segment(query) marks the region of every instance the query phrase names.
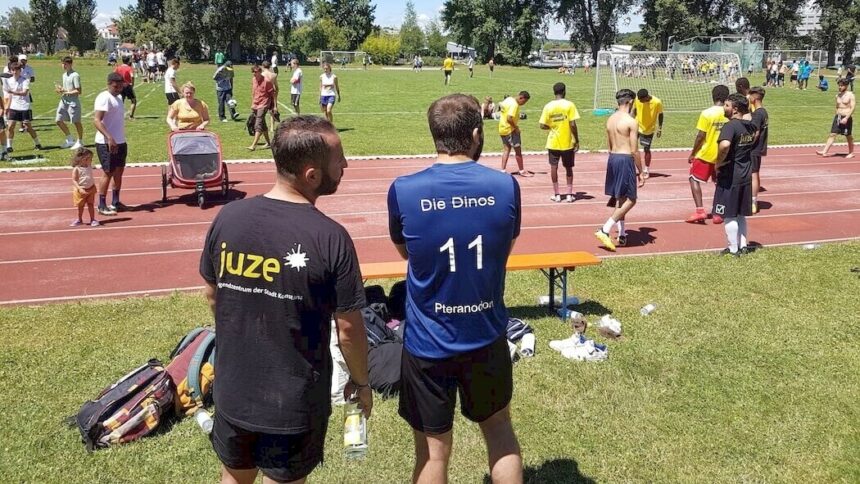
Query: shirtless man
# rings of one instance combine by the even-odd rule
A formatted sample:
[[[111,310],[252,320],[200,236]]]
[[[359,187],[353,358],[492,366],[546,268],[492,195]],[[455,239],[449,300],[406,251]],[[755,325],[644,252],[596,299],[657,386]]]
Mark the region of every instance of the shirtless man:
[[[276,131],[278,126],[280,123],[280,116],[278,108],[279,87],[277,79],[279,74],[273,69],[273,64],[269,61],[262,61],[262,73],[263,77],[270,81],[274,88],[274,92],[269,112],[272,122],[273,137]],[[276,54],[272,56],[274,60]]]
[[[849,84],[849,80],[845,78],[837,80],[838,88],[838,93],[836,97],[836,113],[831,128],[831,133],[826,142],[824,149],[816,153],[824,157],[834,156],[828,152],[837,135],[845,135],[848,145],[848,153],[845,158],[854,158],[854,145],[852,131],[853,119],[853,115],[856,105],[856,101],[854,93],[848,90]]]
[[[617,225],[618,229],[617,245],[624,246],[627,242],[624,220],[626,215],[635,205],[637,197],[637,187],[643,187],[645,182],[639,150],[639,125],[635,118],[630,115],[636,96],[632,90],[622,89],[615,94],[619,109],[607,120],[606,131],[608,140],[609,152],[605,185],[605,194],[615,200],[615,208],[611,216],[602,227],[594,233],[597,238],[609,251],[615,251],[616,247],[609,235],[613,225]]]

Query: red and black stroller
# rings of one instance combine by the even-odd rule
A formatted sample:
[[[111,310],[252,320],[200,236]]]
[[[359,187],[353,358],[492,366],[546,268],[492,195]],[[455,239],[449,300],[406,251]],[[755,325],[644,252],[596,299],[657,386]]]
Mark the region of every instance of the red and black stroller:
[[[216,134],[208,131],[177,131],[170,133],[168,140],[169,165],[162,167],[162,201],[167,202],[167,187],[195,190],[198,205],[202,208],[206,201],[206,189],[219,187],[222,198],[226,197],[229,186],[229,180],[227,166],[222,160],[222,153],[220,139]]]

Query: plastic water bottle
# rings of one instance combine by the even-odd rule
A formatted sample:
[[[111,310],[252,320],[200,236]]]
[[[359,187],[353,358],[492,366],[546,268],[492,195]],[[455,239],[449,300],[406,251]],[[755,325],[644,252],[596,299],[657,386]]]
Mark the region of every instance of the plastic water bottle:
[[[805,244],[801,247],[804,249],[807,250],[812,250],[820,248],[821,245],[819,244],[810,243],[809,244]]]
[[[652,314],[656,308],[656,304],[650,303],[640,309],[640,312],[642,316],[646,316]]]
[[[521,353],[523,357],[530,357],[534,356],[535,352],[535,335],[532,333],[528,333],[523,335],[521,343]]]
[[[355,396],[344,406],[344,456],[348,459],[363,459],[366,455],[368,447],[367,428],[367,421],[362,409],[361,405],[356,396]]]
[[[212,431],[214,423],[209,413],[204,408],[200,407],[194,412],[193,416],[198,425],[203,431],[206,434],[210,434]]]

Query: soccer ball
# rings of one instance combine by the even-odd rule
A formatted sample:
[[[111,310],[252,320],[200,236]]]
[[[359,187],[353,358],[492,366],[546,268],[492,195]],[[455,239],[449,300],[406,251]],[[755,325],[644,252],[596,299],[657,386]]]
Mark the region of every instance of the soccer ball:
[[[231,108],[237,108],[235,107],[239,104],[238,103],[235,99],[231,99],[227,101],[227,105]]]

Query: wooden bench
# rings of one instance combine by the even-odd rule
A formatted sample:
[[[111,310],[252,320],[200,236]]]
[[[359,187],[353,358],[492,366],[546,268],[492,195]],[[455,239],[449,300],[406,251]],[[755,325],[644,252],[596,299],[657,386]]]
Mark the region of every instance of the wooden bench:
[[[601,260],[591,253],[578,251],[580,252],[566,252],[511,255],[508,259],[506,267],[508,271],[527,270],[538,269],[546,276],[549,284],[549,308],[551,313],[555,311],[555,289],[557,288],[561,291],[562,301],[566,301],[568,297],[568,273],[581,266],[595,266],[601,264]],[[360,265],[363,280],[374,279],[405,278],[407,271],[407,261],[397,261],[396,262],[364,263]]]

